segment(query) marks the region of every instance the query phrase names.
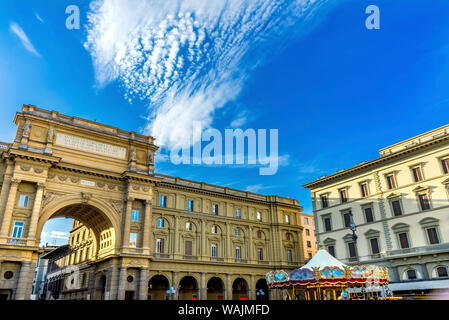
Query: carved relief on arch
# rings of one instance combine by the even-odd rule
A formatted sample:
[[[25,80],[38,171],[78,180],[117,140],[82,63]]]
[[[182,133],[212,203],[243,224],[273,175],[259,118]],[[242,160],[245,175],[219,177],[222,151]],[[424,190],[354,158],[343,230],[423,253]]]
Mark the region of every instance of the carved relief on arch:
[[[53,192],[48,192],[43,196],[42,207],[44,207],[51,202],[63,196],[63,194],[61,194]]]
[[[65,181],[68,177],[69,176],[63,175],[58,175],[58,179],[61,181]]]
[[[40,174],[44,171],[44,168],[38,167],[33,167],[35,173]]]
[[[28,165],[21,164],[20,167],[21,170],[24,171],[30,171],[31,167],[32,166]]]
[[[78,183],[80,180],[80,178],[76,177],[71,177],[70,179],[72,183]]]

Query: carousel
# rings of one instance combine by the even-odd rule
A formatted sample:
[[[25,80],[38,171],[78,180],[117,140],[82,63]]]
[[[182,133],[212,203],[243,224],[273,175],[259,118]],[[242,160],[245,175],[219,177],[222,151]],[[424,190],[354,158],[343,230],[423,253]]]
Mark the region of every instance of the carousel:
[[[338,260],[331,255],[320,244],[320,249],[310,261],[305,265],[288,273],[282,270],[269,272],[266,276],[268,287],[281,299],[320,300],[391,299],[391,292],[388,288],[389,279],[388,274],[388,269],[380,266],[357,266],[349,267]]]

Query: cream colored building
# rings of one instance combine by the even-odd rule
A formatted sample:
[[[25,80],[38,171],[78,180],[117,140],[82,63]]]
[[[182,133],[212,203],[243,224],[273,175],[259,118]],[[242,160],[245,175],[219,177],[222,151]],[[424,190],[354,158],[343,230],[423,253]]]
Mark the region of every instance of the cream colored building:
[[[303,238],[304,258],[306,261],[310,260],[315,254],[317,251],[317,245],[315,233],[315,226],[314,219],[313,215],[306,214],[301,212],[301,224],[303,227]]]
[[[380,150],[380,157],[370,161],[363,162],[349,169],[344,169],[304,185],[311,193],[313,203],[317,241],[324,244],[328,251],[347,264],[374,264],[389,267],[391,283],[390,288],[396,292],[413,290],[422,292],[432,288],[449,288],[448,274],[449,270],[449,125],[436,129]],[[352,236],[351,223],[355,223],[357,240],[355,246]]]
[[[166,289],[173,287],[175,292],[168,298],[199,299],[256,299],[258,291],[263,290],[268,298],[265,274],[269,271],[279,269],[291,270],[304,263],[302,229],[300,215],[302,209],[297,200],[276,196],[267,196],[154,173],[154,154],[158,149],[153,138],[102,124],[37,108],[32,105],[24,105],[14,118],[18,130],[12,144],[2,144],[0,155],[0,296],[9,299],[29,299],[35,264],[39,253],[40,236],[45,223],[51,218],[66,217],[75,219],[70,239],[71,252],[64,258],[65,263],[79,267],[79,288],[64,287],[62,297],[69,299],[166,299]]]

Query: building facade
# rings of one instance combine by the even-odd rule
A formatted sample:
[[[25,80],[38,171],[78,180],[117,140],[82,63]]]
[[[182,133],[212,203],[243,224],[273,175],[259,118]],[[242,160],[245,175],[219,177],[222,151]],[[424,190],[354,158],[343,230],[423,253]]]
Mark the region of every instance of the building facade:
[[[304,258],[306,262],[314,256],[317,251],[317,243],[315,233],[315,226],[314,219],[313,215],[306,214],[301,212],[301,224],[303,227],[303,242],[304,254]]]
[[[380,150],[380,158],[363,162],[349,169],[343,169],[331,175],[322,177],[305,185],[311,192],[315,221],[317,241],[323,244],[332,255],[348,264],[378,265],[388,267],[392,290],[398,292],[423,292],[433,288],[447,288],[449,284],[448,280],[449,262],[449,125],[436,129]]]
[[[46,245],[42,247],[43,253],[39,254],[36,265],[32,289],[32,300],[40,300],[45,298],[45,293],[44,288],[47,276],[48,266],[48,259],[42,258],[45,254],[56,249],[56,246],[50,246]]]
[[[268,298],[265,274],[269,271],[281,268],[291,270],[304,262],[302,243],[303,239],[300,215],[302,209],[297,200],[275,196],[267,196],[154,173],[154,154],[158,148],[153,138],[102,124],[26,105],[16,115],[14,121],[18,128],[14,142],[0,149],[0,293],[11,299],[29,299],[36,260],[41,250],[38,246],[43,226],[51,218],[66,217],[75,219],[70,239],[70,249],[65,260],[68,265],[76,265],[79,271],[78,286],[63,287],[61,296],[70,299],[167,299],[167,289],[171,289],[168,299],[256,299],[256,292],[265,291]]]

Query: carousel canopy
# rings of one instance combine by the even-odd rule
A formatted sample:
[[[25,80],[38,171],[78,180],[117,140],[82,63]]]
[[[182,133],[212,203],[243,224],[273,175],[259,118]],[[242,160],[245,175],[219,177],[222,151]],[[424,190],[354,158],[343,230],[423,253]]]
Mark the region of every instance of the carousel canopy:
[[[341,262],[335,258],[324,249],[320,249],[308,263],[301,268],[306,268],[312,270],[312,268],[317,268],[321,269],[325,267],[337,267],[343,270],[346,265]]]

